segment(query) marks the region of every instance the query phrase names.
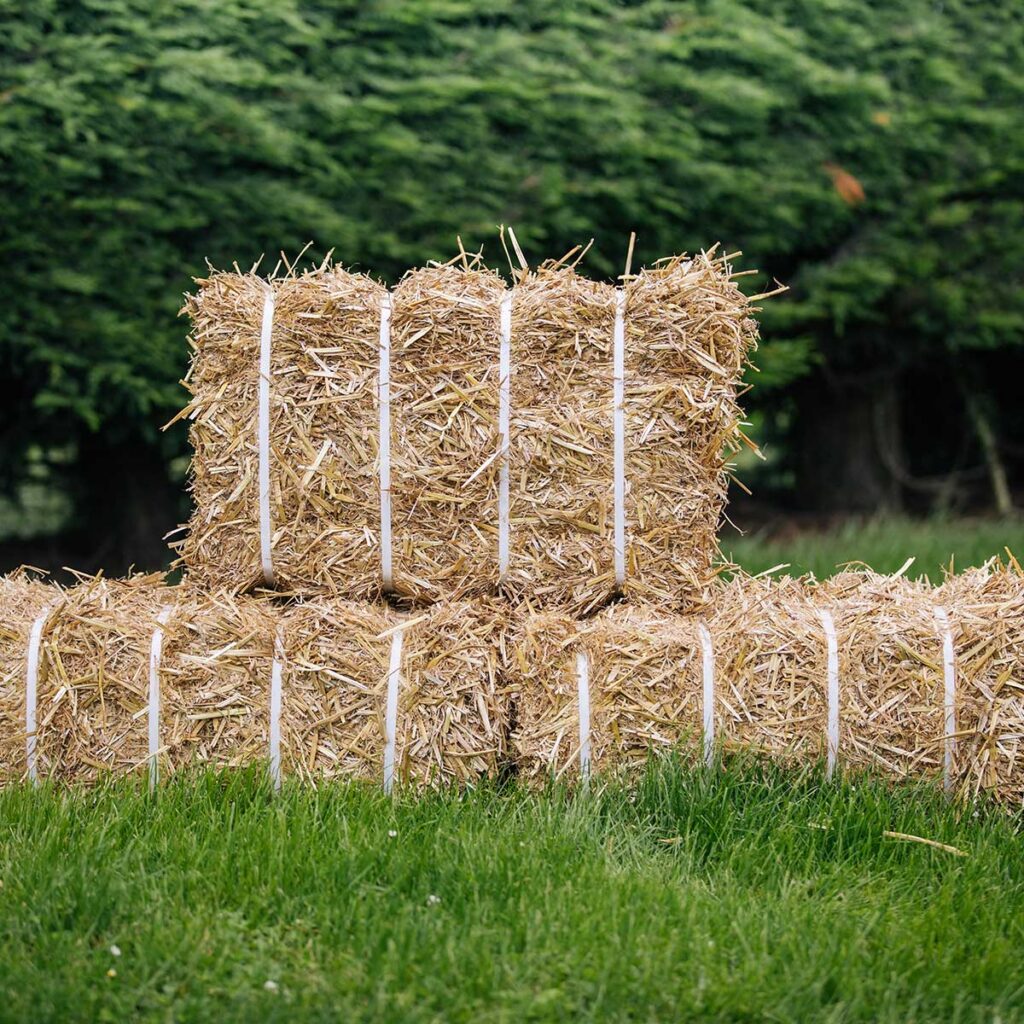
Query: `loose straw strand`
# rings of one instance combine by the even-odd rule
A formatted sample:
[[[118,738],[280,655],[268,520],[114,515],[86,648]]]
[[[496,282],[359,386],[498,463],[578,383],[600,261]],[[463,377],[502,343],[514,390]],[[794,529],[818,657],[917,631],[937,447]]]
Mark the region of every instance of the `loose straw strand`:
[[[713,643],[709,629],[703,622],[698,627],[702,650],[703,704],[703,751],[705,764],[710,768],[714,766],[715,748],[715,719],[714,714],[715,692],[715,667]]]
[[[953,638],[948,614],[945,608],[936,605],[934,612],[942,639],[943,655],[944,690],[943,778],[943,788],[948,793],[953,789],[953,771],[956,742],[956,671]]]
[[[283,634],[279,630],[275,637],[271,671],[269,722],[269,773],[274,791],[279,791],[281,787],[281,752],[282,667],[285,659]]]
[[[258,489],[261,562],[264,582],[271,587],[275,581],[272,553],[272,532],[270,498],[270,399],[272,335],[275,305],[273,287],[268,283],[265,289],[261,331],[259,361],[257,439],[258,447]]]

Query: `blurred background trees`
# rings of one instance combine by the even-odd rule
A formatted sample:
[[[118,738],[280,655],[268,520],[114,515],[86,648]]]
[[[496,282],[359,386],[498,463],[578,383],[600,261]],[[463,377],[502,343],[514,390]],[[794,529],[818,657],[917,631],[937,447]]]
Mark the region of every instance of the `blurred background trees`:
[[[607,278],[621,271],[629,231],[637,230],[642,261],[720,242],[758,272],[745,285],[761,291],[777,279],[790,290],[765,304],[762,345],[747,402],[767,459],[741,471],[763,507],[810,512],[1008,510],[1024,473],[1024,413],[1017,395],[1024,327],[1024,14],[1017,5],[993,2],[829,0],[685,2],[402,0],[303,2],[295,0],[0,0],[0,305],[2,561],[93,566],[159,565],[167,558],[160,536],[185,516],[186,431],[158,429],[185,401],[177,382],[187,366],[186,324],[176,318],[182,294],[210,264],[273,267],[279,252],[335,257],[393,282],[407,267],[454,252],[456,234],[503,266],[496,225],[512,223],[531,262],[596,238],[586,271]]]

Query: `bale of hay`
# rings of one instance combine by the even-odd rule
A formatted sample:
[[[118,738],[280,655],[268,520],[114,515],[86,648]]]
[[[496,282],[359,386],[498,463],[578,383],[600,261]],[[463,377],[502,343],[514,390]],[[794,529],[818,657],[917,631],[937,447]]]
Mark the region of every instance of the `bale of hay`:
[[[33,625],[47,609],[51,613],[40,636],[41,651],[64,596],[62,589],[54,584],[45,582],[30,570],[20,569],[0,578],[0,784],[24,778],[26,771],[26,665],[30,635]],[[47,666],[44,657],[39,666],[39,676],[44,682]]]
[[[193,320],[192,401],[182,415],[191,419],[195,512],[180,551],[190,579],[201,585],[241,590],[269,581],[284,593],[374,599],[387,589],[413,603],[462,599],[496,593],[585,615],[609,600],[616,590],[673,607],[695,607],[714,571],[715,531],[724,503],[728,458],[741,439],[736,389],[757,330],[726,259],[709,254],[669,261],[630,278],[622,291],[584,279],[562,260],[519,275],[513,290],[465,252],[454,261],[409,272],[391,296],[365,277],[326,267],[265,282],[251,274],[212,274],[185,306]],[[269,498],[266,543],[261,540],[259,363],[266,289],[275,295],[269,378]],[[615,474],[616,309],[623,311],[623,473]],[[621,558],[616,557],[616,523],[621,519],[627,541]],[[378,403],[384,364],[389,368],[388,402]],[[384,320],[390,357],[380,356]],[[507,340],[509,372],[501,370]]]
[[[156,574],[120,580],[82,577],[77,585],[69,589],[49,624],[42,641],[41,664],[45,666],[37,691],[37,770],[40,778],[70,783],[89,783],[138,771],[146,765],[148,757],[149,646],[162,609],[174,605],[176,591],[164,585],[162,576]]]
[[[622,592],[627,596],[682,610],[694,610],[704,601],[718,551],[717,530],[725,508],[730,459],[747,440],[742,431],[738,393],[749,356],[759,337],[752,302],[739,288],[728,257],[711,251],[691,257],[677,256],[640,271],[625,287],[625,385],[626,568]]]
[[[521,617],[513,628],[509,647],[519,688],[518,723],[514,742],[524,776],[574,777],[580,773],[580,686],[585,684],[589,699],[589,731],[584,727],[591,765],[604,770],[636,768],[655,750],[677,750],[690,754],[700,749],[702,714],[701,650],[693,620],[648,608],[618,604],[582,624],[560,613],[547,612]],[[584,683],[579,676],[578,655],[587,658],[587,677]]]
[[[1024,802],[1024,659],[1024,572],[1012,557],[1006,566],[996,562],[949,578],[935,593],[935,603],[947,612],[954,643],[957,688],[956,783],[968,797],[985,792],[1017,808]]]
[[[393,750],[396,780],[415,784],[466,783],[497,773],[507,757],[510,700],[501,670],[503,609],[493,601],[438,604],[421,613],[401,614],[385,606],[332,601],[314,601],[296,606],[281,623],[285,657],[282,709],[282,757],[284,773],[314,780],[361,778],[379,783],[383,776],[387,738],[387,704],[392,665],[396,668],[397,707]]]
[[[495,592],[498,574],[497,512],[499,461],[498,412],[499,392],[500,307],[506,289],[500,277],[469,258],[410,271],[394,290],[391,326],[391,470],[393,593],[417,601],[453,600]]]
[[[269,489],[270,562],[274,584],[282,591],[343,590],[351,597],[371,597],[380,593],[380,495],[378,483],[378,353],[383,287],[367,277],[326,265],[308,273],[262,279],[254,273],[212,273],[186,301],[183,311],[191,317],[192,368],[184,382],[193,399],[177,418],[188,418],[193,454],[190,485],[195,508],[179,552],[190,580],[211,589],[245,590],[267,582],[260,533],[258,434],[261,332],[267,289],[274,297],[269,380]]]

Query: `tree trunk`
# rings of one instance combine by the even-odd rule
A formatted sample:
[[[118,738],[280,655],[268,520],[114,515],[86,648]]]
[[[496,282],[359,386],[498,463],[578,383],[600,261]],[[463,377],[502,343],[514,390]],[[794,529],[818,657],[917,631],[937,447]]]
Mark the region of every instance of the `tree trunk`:
[[[850,376],[820,374],[805,383],[798,392],[794,434],[796,481],[796,502],[801,509],[829,513],[887,513],[901,510],[901,489],[889,466],[902,457],[897,378],[894,372],[882,371],[877,374]]]

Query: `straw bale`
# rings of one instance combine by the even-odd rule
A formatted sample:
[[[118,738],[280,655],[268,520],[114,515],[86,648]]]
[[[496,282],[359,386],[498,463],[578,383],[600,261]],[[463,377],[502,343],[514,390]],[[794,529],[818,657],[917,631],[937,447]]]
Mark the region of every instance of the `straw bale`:
[[[500,673],[503,609],[493,601],[440,604],[410,616],[382,606],[334,601],[314,601],[294,607],[284,619],[283,632],[287,659],[283,684],[282,753],[283,771],[311,780],[354,778],[381,781],[385,746],[385,717],[392,636],[401,629],[402,639],[396,731],[396,778],[409,783],[467,783],[498,771],[506,758],[510,701]]]
[[[276,637],[284,611],[272,598],[236,596],[224,592],[204,595],[190,589],[184,593],[178,615],[179,628],[165,640],[161,669],[162,710],[161,715],[161,765],[164,772],[195,766],[234,768],[267,762],[269,755],[270,689]]]
[[[93,783],[107,777],[132,773],[144,764],[148,755],[147,722],[150,642],[162,607],[174,605],[176,592],[165,585],[160,574],[117,580],[84,577],[68,591],[44,634],[40,659],[46,670],[40,674],[37,702],[37,768],[40,777],[70,783]]]
[[[576,653],[584,652],[589,660],[590,730],[590,757],[595,769],[630,768],[642,764],[652,750],[681,750],[690,754],[699,749],[702,719],[701,651],[692,620],[649,608],[618,604],[582,624],[560,613],[544,612],[521,618],[512,631],[511,654],[515,661],[520,692],[516,746],[524,775],[576,776],[579,769],[579,688]]]
[[[19,569],[0,578],[0,783],[22,778],[26,771],[25,695],[27,650],[31,628],[40,614],[48,608],[56,612],[64,596],[62,589],[55,584],[44,582],[29,570]],[[45,677],[46,665],[44,659],[40,665],[40,676]]]
[[[416,601],[459,598],[494,592],[497,584],[497,516],[500,307],[505,290],[501,277],[468,260],[410,271],[394,291],[391,335],[393,566],[393,592]]]
[[[627,558],[624,595],[670,607],[693,610],[704,601],[718,551],[717,532],[727,497],[728,459],[747,441],[740,427],[741,411],[736,400],[742,376],[758,333],[750,301],[739,288],[727,257],[712,252],[692,257],[678,256],[641,271],[626,287],[625,409]]]
[[[957,677],[957,775],[965,796],[986,792],[1018,808],[1024,801],[1024,593],[1024,575],[1013,558],[1007,567],[995,562],[950,578],[935,592],[935,603],[947,609],[954,639]]]
[[[285,591],[344,590],[351,597],[372,597],[380,592],[377,386],[380,309],[385,289],[367,277],[325,265],[312,272],[263,280],[253,273],[212,273],[187,300],[183,310],[191,317],[192,368],[185,382],[193,399],[177,418],[188,417],[193,451],[191,489],[196,507],[179,551],[190,579],[209,588],[241,590],[263,583],[259,531],[257,427],[261,323],[266,289],[272,287],[275,299],[271,354],[270,411],[270,499],[273,567],[278,588]]]

